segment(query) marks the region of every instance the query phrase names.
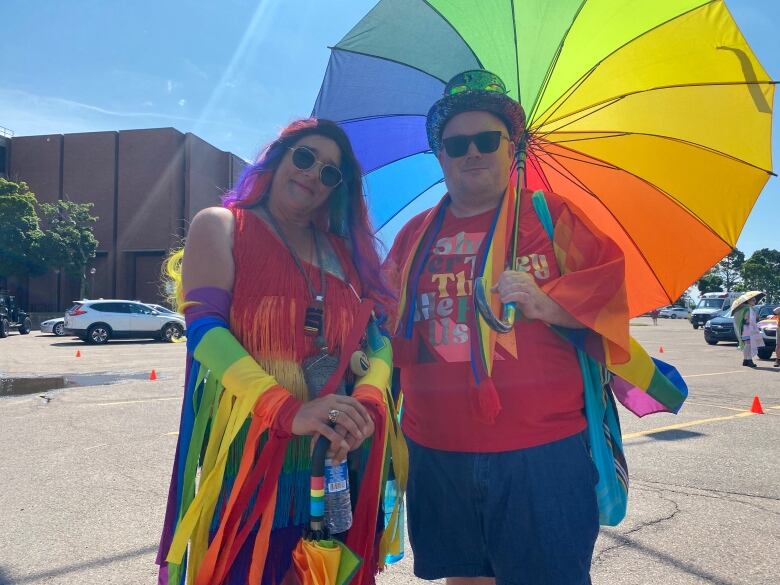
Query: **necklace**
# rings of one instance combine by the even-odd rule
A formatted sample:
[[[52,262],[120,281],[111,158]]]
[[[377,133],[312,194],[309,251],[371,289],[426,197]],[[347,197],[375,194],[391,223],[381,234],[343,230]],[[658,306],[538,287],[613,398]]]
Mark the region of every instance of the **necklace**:
[[[311,230],[320,277],[320,292],[315,291],[313,284],[296,251],[290,244],[278,222],[271,212],[265,208],[261,208],[268,219],[271,226],[290,254],[298,270],[304,279],[309,293],[310,301],[306,309],[303,330],[306,335],[316,337],[316,343],[323,351],[327,350],[325,339],[324,316],[324,303],[326,291],[326,279],[323,265],[322,250],[319,244],[317,232],[313,224],[308,225]]]

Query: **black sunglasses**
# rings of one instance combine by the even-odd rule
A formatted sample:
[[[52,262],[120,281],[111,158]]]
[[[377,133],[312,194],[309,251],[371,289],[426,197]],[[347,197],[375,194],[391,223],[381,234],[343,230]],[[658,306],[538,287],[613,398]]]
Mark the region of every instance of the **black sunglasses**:
[[[458,135],[449,137],[442,140],[444,148],[448,156],[452,158],[458,158],[464,156],[468,151],[470,145],[473,141],[480,153],[486,154],[495,152],[498,148],[502,138],[510,139],[500,131],[486,131],[471,135]]]
[[[292,153],[292,163],[298,170],[307,171],[316,165],[320,165],[319,179],[324,186],[330,188],[334,188],[341,184],[343,178],[340,169],[336,166],[318,161],[314,152],[305,146],[300,146],[296,147],[287,147]]]

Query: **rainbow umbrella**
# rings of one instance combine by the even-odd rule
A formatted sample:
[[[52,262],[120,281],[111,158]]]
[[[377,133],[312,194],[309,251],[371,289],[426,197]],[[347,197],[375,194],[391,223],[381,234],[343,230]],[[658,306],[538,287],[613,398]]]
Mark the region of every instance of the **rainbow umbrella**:
[[[435,204],[444,191],[440,167],[426,140],[425,116],[453,74],[482,67],[498,74],[506,83],[510,96],[521,100],[528,117],[527,156],[524,187],[557,192],[582,210],[625,251],[629,311],[633,316],[676,299],[696,278],[733,249],[748,216],[771,172],[770,136],[774,85],[752,51],[722,0],[659,0],[647,3],[628,0],[448,0],[382,0],[334,47],[313,114],[339,122],[351,138],[364,169],[371,214],[386,242],[413,215]]]
[[[310,498],[310,525],[303,537],[292,552],[294,569],[301,585],[347,585],[357,571],[362,561],[358,556],[341,541],[330,538],[325,521],[325,504],[324,499],[325,477],[324,464],[329,443],[326,437],[320,436],[313,450],[312,459]]]

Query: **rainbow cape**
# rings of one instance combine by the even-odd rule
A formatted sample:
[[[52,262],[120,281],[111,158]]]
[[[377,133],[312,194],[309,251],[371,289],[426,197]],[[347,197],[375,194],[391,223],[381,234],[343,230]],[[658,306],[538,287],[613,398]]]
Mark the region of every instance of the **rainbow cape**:
[[[561,276],[541,289],[584,325],[584,329],[553,328],[563,337],[596,360],[613,374],[613,391],[620,402],[638,416],[659,412],[677,412],[687,396],[687,386],[675,368],[651,357],[628,333],[629,314],[624,283],[624,262],[622,250],[587,220],[582,212],[565,202],[558,215],[547,229],[551,236]],[[412,244],[410,254],[400,259],[391,252],[386,276],[399,295],[395,333],[401,347],[412,337],[418,283],[428,255],[441,227],[450,198],[447,194],[405,235]],[[475,310],[469,328],[478,334],[471,336],[471,365],[473,388],[477,393],[480,410],[477,414],[490,423],[500,411],[500,401],[491,377],[495,343],[503,343],[502,336],[492,330]],[[479,254],[475,275],[483,276],[488,287],[494,284],[505,269],[513,233],[516,190],[510,185],[497,209]],[[521,207],[530,211],[531,192],[522,191]],[[502,311],[499,295],[491,295],[491,306],[497,315]]]

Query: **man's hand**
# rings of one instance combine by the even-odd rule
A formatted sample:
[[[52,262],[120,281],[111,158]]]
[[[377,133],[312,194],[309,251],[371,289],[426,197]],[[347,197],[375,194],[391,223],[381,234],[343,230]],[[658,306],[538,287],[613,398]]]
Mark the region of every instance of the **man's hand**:
[[[501,276],[497,284],[490,291],[499,295],[502,303],[516,302],[517,310],[527,319],[538,319],[551,324],[571,328],[580,328],[584,326],[567,312],[551,298],[540,289],[532,275],[526,272],[510,270],[506,270]]]

